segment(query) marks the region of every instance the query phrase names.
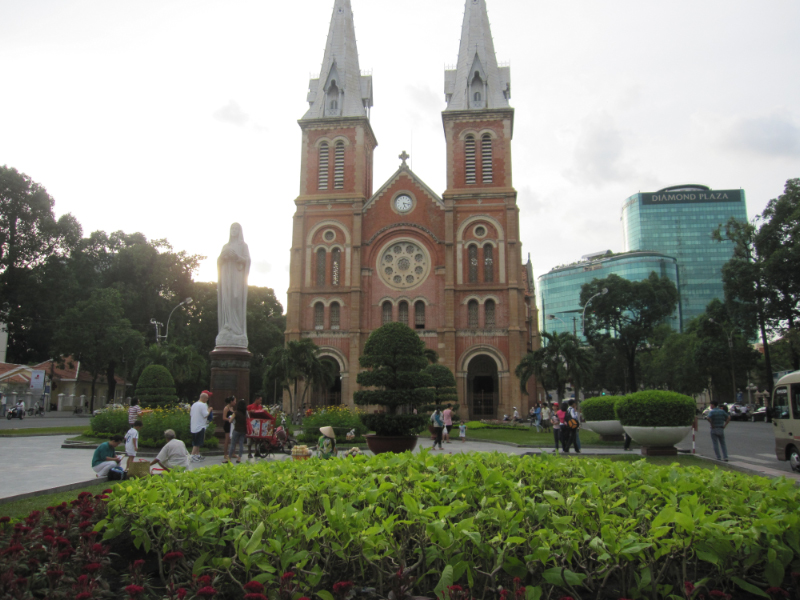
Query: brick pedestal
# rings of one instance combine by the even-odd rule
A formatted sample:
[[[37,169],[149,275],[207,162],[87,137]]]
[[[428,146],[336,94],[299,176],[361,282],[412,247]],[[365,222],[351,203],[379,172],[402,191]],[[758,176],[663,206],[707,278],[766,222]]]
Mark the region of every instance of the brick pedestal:
[[[211,373],[211,385],[210,390],[213,394],[209,403],[214,409],[214,421],[219,426],[218,431],[222,433],[222,411],[224,407],[226,397],[233,395],[238,399],[244,398],[249,405],[251,401],[249,386],[250,364],[252,354],[244,348],[229,348],[219,347],[210,353]]]

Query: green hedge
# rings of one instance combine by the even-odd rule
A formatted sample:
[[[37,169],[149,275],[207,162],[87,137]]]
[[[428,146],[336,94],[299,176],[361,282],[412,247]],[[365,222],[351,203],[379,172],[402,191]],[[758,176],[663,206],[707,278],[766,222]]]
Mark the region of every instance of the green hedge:
[[[479,421],[468,421],[466,424],[467,429],[470,430],[474,430],[488,428],[489,426],[485,423],[483,423]]]
[[[311,415],[304,417],[302,424],[302,434],[298,437],[298,441],[306,443],[316,443],[321,435],[319,428],[325,426],[332,426],[336,435],[337,443],[347,443],[346,434],[354,428],[356,432],[356,439],[349,442],[357,443],[365,441],[363,435],[369,431],[360,419],[358,414],[343,406],[333,406],[317,409]]]
[[[581,404],[581,411],[586,421],[609,421],[617,419],[614,408],[615,403],[623,397],[617,396],[603,396],[586,399]]]
[[[163,432],[168,429],[174,430],[177,438],[187,443],[191,441],[190,424],[190,416],[188,411],[180,407],[156,408],[150,412],[141,415],[143,426],[139,437],[143,439],[161,440],[158,445],[163,445]],[[120,409],[107,409],[92,417],[90,425],[93,432],[101,432],[103,436],[118,434],[124,436],[129,429],[127,408]]]
[[[136,386],[136,393],[141,402],[144,406],[162,406],[177,403],[178,401],[174,380],[170,372],[166,367],[159,365],[151,365],[146,367],[140,376]]]
[[[622,397],[615,404],[615,414],[623,426],[657,427],[662,426],[685,426],[692,425],[696,416],[696,403],[693,398],[675,392],[656,390],[646,390]]]

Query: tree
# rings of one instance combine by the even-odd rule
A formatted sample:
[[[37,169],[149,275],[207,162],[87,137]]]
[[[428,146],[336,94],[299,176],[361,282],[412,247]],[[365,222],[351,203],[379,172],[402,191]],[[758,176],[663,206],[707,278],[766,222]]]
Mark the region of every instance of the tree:
[[[333,382],[334,374],[330,363],[320,360],[320,350],[309,338],[304,338],[298,341],[291,340],[283,347],[274,348],[268,355],[267,360],[270,366],[264,375],[264,384],[266,388],[267,382],[278,381],[281,388],[289,391],[290,403],[290,412],[294,412],[296,406],[302,406],[309,390],[315,387],[330,387]],[[298,390],[300,382],[304,383],[302,394],[298,399]]]
[[[143,344],[141,334],[132,329],[129,321],[123,317],[122,300],[118,291],[111,289],[94,290],[89,299],[78,302],[64,314],[58,322],[53,345],[62,356],[71,355],[79,360],[82,368],[92,375],[90,411],[94,411],[94,403],[96,384],[99,375],[104,372],[111,361],[120,360],[124,348],[136,347]]]
[[[431,378],[433,387],[435,392],[435,399],[434,404],[439,407],[452,405],[454,411],[458,411],[458,398],[455,378],[452,372],[447,366],[440,364],[430,364],[424,370]]]
[[[673,316],[678,303],[679,295],[676,285],[665,276],[660,277],[653,271],[646,280],[638,281],[630,281],[612,273],[606,279],[596,279],[582,286],[580,300],[583,307],[590,298],[597,295],[592,301],[591,312],[587,313],[585,327],[587,338],[593,341],[600,337],[609,337],[624,358],[627,368],[626,391],[630,392],[638,390],[637,375],[637,353],[643,348],[657,326]],[[598,295],[604,287],[609,289],[607,293]]]
[[[433,377],[425,370],[429,363],[424,343],[416,333],[406,325],[397,322],[386,324],[372,332],[365,345],[363,354],[358,361],[364,370],[358,374],[357,381],[360,385],[371,389],[357,391],[354,395],[355,403],[362,406],[373,405],[382,407],[385,413],[365,414],[361,417],[365,425],[381,436],[407,436],[421,431],[427,425],[427,416],[420,414],[413,414],[412,409],[419,409],[434,402]]]
[[[177,403],[178,399],[176,394],[175,383],[170,372],[166,367],[154,364],[145,368],[136,384],[136,394],[144,405],[161,405]]]
[[[587,379],[591,371],[592,359],[587,349],[581,347],[579,340],[572,333],[542,332],[544,345],[537,350],[526,354],[516,368],[515,373],[520,381],[521,391],[526,392],[528,380],[533,376],[548,389],[556,389],[557,400],[564,399],[567,382],[573,382],[577,387],[583,384]]]
[[[649,387],[671,390],[688,395],[700,394],[708,386],[708,379],[698,364],[696,358],[700,341],[695,333],[684,333],[672,332],[652,354],[651,359],[643,370],[643,379]]]
[[[171,374],[174,380],[173,384],[179,397],[186,401],[199,395],[199,392],[207,386],[205,382],[208,377],[208,362],[206,358],[197,352],[196,347],[189,345],[170,344],[153,344],[140,354],[137,364],[137,372],[141,373],[152,365],[159,365],[165,367]]]

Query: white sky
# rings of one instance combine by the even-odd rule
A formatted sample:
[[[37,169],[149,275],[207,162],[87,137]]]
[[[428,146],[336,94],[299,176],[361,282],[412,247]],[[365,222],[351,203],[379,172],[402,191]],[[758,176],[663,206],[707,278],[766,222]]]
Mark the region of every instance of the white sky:
[[[56,201],[56,214],[73,213],[88,233],[97,229],[139,231],[151,238],[168,238],[175,248],[208,256],[196,279],[215,280],[215,260],[234,220],[242,223],[253,261],[250,284],[273,287],[285,307],[292,217],[299,188],[300,130],[296,122],[305,112],[308,79],[320,66],[334,0],[0,0],[0,163],[15,167],[46,187]],[[744,187],[751,218],[783,190],[785,179],[800,176],[800,6],[796,0],[664,0],[651,2],[612,0],[487,0],[498,60],[511,63],[512,103],[516,110],[513,153],[524,253],[531,253],[536,276],[592,251],[622,249],[620,206],[629,194],[681,183],[700,183],[719,189]],[[412,154],[412,169],[439,194],[445,189],[444,143],[440,112],[444,109],[443,68],[456,62],[464,0],[352,0],[362,69],[373,71],[375,100],[371,122],[379,142],[375,157],[375,189],[396,170],[402,149]]]

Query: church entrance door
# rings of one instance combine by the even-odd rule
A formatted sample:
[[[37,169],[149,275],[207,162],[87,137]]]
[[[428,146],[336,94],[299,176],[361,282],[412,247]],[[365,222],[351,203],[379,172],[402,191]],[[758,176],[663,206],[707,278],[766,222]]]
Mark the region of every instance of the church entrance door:
[[[334,374],[334,382],[330,388],[325,388],[319,387],[313,390],[310,406],[312,408],[337,405],[341,405],[341,400],[342,382],[340,368],[337,361],[328,357],[324,357],[320,360],[330,366]]]
[[[477,355],[468,364],[467,391],[470,419],[496,419],[499,400],[499,394],[498,375],[496,363],[489,355]]]

